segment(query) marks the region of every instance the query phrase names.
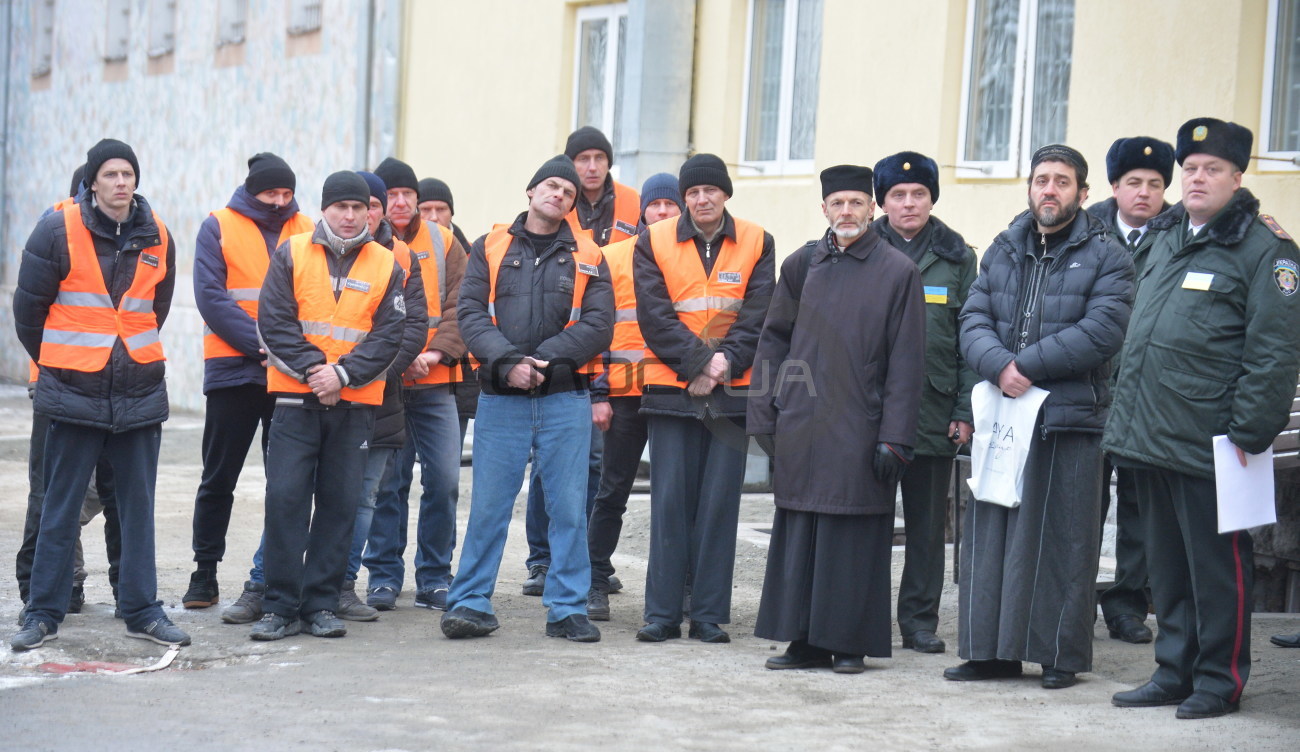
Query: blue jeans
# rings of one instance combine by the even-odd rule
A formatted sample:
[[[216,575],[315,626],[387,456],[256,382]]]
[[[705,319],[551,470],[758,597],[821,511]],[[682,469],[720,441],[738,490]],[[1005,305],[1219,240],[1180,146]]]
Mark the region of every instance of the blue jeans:
[[[392,461],[397,449],[393,447],[370,447],[363,479],[362,493],[355,520],[351,549],[348,559],[346,580],[355,580],[361,564],[362,554],[367,542],[376,505],[376,501],[381,481],[391,473]]]
[[[586,600],[590,582],[590,566],[586,543],[585,491],[590,440],[591,412],[589,396],[584,390],[536,397],[481,394],[476,418],[474,440],[473,489],[469,522],[456,577],[449,594],[448,608],[464,607],[492,614],[492,598],[516,498],[522,486],[524,471],[532,454],[534,471],[545,491],[552,559],[543,597],[550,623],[575,614],[586,615]]]
[[[30,583],[28,616],[57,626],[66,616],[73,579],[74,548],[80,533],[80,515],[90,478],[101,456],[112,464],[115,475],[119,521],[123,546],[118,587],[119,604],[129,630],[139,630],[163,614],[156,586],[154,520],[155,487],[161,435],[160,424],[117,433],[53,419],[46,433],[43,469],[45,497]]]
[[[407,538],[408,499],[416,456],[420,460],[422,489],[416,538],[415,579],[417,591],[432,589],[446,584],[451,572],[451,560],[456,541],[456,508],[458,500],[461,447],[459,422],[454,395],[448,385],[408,390],[404,394],[407,435],[406,445],[395,456],[393,470],[384,480],[377,498],[365,555],[363,561],[369,573],[369,587],[390,586],[400,591],[404,580],[404,554]]]
[[[530,480],[526,511],[526,534],[529,547],[529,555],[525,563],[528,568],[538,565],[550,566],[551,561],[550,548],[547,532],[549,527],[549,520],[546,510],[545,494],[535,472]],[[594,506],[594,500],[599,490],[603,459],[604,433],[592,422],[591,429],[591,443],[588,458],[588,470],[586,490],[586,512],[589,518]]]

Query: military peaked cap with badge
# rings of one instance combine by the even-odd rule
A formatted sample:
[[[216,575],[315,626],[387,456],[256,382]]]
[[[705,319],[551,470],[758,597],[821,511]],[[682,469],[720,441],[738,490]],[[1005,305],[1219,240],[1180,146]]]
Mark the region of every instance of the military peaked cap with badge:
[[[886,195],[895,185],[912,183],[922,185],[929,189],[932,204],[939,200],[939,175],[937,163],[931,158],[916,152],[904,151],[885,158],[877,162],[874,169],[874,180],[875,196],[877,204],[883,204]]]
[[[1117,139],[1110,148],[1106,156],[1107,180],[1113,185],[1129,172],[1135,169],[1151,169],[1160,174],[1164,181],[1166,187],[1171,183],[1174,160],[1174,148],[1166,142],[1150,137],[1134,137]]]

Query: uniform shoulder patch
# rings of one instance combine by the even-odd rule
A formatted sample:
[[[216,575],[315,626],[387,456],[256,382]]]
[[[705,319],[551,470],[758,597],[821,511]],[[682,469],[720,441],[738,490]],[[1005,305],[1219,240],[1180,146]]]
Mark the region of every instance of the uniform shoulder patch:
[[[1292,240],[1292,238],[1278,223],[1272,215],[1260,214],[1258,219],[1275,235],[1284,240]]]
[[[1273,266],[1273,274],[1276,286],[1283,295],[1287,297],[1293,296],[1300,287],[1300,267],[1295,260],[1281,258],[1283,259],[1275,259]]]

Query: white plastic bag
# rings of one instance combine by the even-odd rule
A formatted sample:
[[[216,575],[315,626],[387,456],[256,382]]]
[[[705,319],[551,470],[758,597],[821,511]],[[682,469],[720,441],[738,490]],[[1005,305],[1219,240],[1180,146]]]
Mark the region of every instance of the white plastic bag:
[[[972,476],[968,482],[973,495],[977,500],[1014,508],[1020,505],[1023,486],[1023,473],[1038,413],[1049,392],[1032,386],[1018,398],[1007,397],[992,382],[982,381],[972,390],[972,407],[974,418],[974,434],[971,442]]]

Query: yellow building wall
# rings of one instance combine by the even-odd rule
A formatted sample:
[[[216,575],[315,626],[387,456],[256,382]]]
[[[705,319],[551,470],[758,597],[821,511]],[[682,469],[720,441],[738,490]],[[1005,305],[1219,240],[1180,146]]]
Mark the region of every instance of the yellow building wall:
[[[817,171],[845,162],[872,165],[881,157],[909,148],[933,156],[941,165],[942,195],[935,212],[982,250],[1026,204],[1025,177],[996,180],[956,177],[967,0],[825,0],[814,172],[806,175],[762,176],[740,167],[748,0],[698,0],[691,143],[696,152],[715,152],[730,165],[735,189],[730,211],[767,227],[783,256],[824,231]],[[572,114],[574,24],[579,3],[561,0],[431,1],[408,2],[400,153],[422,175],[446,179],[456,195],[457,222],[472,237],[524,210],[524,185],[540,163],[563,149]],[[1268,0],[1128,0],[1124,2],[1076,2],[1067,142],[1084,153],[1090,164],[1091,204],[1109,198],[1104,154],[1117,136],[1149,135],[1173,142],[1179,124],[1201,114],[1237,121],[1259,134]],[[1300,232],[1300,174],[1266,162],[1250,167],[1244,182],[1283,226]],[[1166,200],[1179,201],[1178,170]]]

